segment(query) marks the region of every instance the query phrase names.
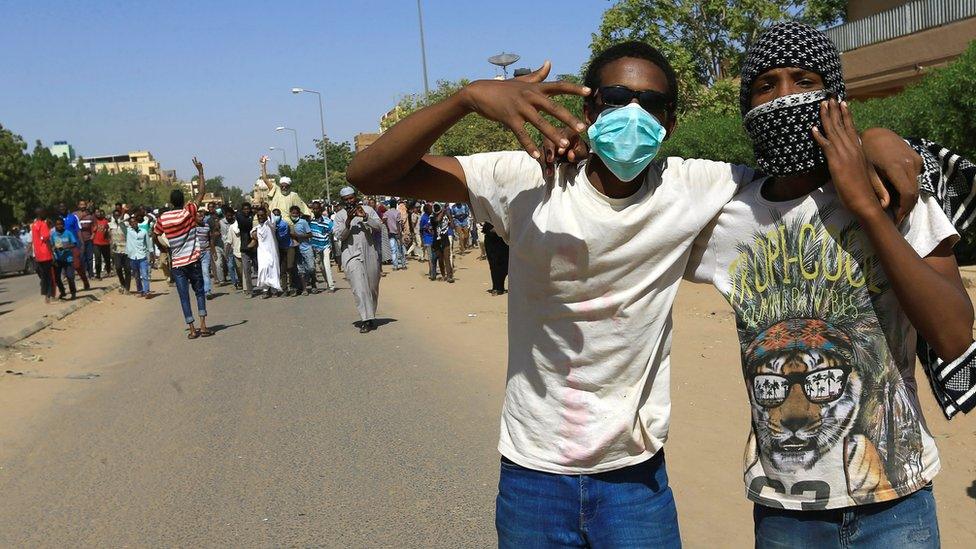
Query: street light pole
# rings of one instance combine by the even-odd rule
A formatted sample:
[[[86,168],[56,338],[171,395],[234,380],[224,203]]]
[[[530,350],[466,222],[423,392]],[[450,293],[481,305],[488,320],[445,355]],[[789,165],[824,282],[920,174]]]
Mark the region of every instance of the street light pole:
[[[287,154],[285,149],[271,146],[273,147],[269,147],[270,152],[271,151],[275,151],[282,152],[283,156],[283,163],[287,165]],[[279,172],[280,170],[280,164],[279,166]]]
[[[423,20],[422,13],[421,0],[417,0],[417,7],[419,24],[420,34],[420,40],[422,59],[423,77],[425,96],[429,94],[429,89],[427,69],[426,55]]]
[[[312,93],[317,95],[318,99],[320,115],[321,139],[323,161],[324,167],[324,177],[327,196],[327,201],[331,204],[331,190],[329,180],[327,157],[327,140],[324,125],[324,114],[321,93],[317,91],[308,89],[295,87],[290,91],[294,94],[307,93]]]
[[[297,131],[295,129],[283,126],[278,126],[280,127],[276,127],[275,131],[291,131],[293,134],[295,142],[296,154],[296,166],[297,168],[297,163],[300,158],[300,154],[299,150],[298,145]]]

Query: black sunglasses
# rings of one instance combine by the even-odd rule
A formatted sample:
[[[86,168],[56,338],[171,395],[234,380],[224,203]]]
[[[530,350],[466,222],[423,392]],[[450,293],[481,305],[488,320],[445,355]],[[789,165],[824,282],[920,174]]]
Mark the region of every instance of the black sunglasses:
[[[649,112],[670,112],[674,104],[673,100],[669,95],[655,90],[635,91],[620,85],[599,87],[594,94],[594,98],[599,97],[603,105],[607,107],[620,107],[628,105],[636,98],[641,107]]]
[[[850,371],[849,367],[840,367],[808,372],[792,373],[787,375],[771,374],[756,374],[752,376],[753,394],[756,403],[765,408],[773,408],[782,405],[785,401],[794,385],[800,385],[808,401],[815,404],[825,404],[840,398],[843,394],[847,384]]]

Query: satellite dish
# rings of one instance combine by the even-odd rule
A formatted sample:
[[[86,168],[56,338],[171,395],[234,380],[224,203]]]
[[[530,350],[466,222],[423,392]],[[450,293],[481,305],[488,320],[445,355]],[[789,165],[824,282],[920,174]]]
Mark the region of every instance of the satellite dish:
[[[489,63],[501,67],[506,79],[507,77],[507,66],[511,65],[519,60],[520,56],[516,54],[508,53],[503,53],[488,58]]]

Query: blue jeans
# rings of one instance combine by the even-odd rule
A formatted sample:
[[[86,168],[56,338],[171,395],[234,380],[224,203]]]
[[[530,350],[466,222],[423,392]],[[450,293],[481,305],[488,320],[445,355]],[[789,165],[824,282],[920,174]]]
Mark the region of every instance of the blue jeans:
[[[663,450],[643,463],[608,472],[588,475],[568,475],[545,473],[521,467],[502,457],[498,496],[496,500],[496,526],[500,548],[601,547],[624,548],[634,547],[677,548],[681,546],[674,499],[668,483]]]
[[[201,266],[203,279],[204,293],[208,296],[211,292],[211,280],[210,276],[211,256],[210,250],[203,250],[201,253],[199,262]]]
[[[775,548],[823,549],[856,547],[867,549],[938,548],[940,544],[935,502],[930,485],[905,497],[887,502],[830,510],[808,511],[785,510],[758,505],[754,505],[755,545],[756,549]]]
[[[90,277],[94,277],[94,247],[93,240],[88,240],[83,242],[83,250],[82,257],[84,272]]]
[[[204,276],[200,260],[187,265],[173,268],[172,272],[177,290],[180,300],[185,322],[191,325],[194,321],[189,295],[189,287],[192,287],[196,298],[198,313],[201,318],[207,317],[206,304],[206,294],[204,288]]]
[[[143,295],[149,294],[150,288],[150,272],[148,258],[144,258],[140,259],[130,259],[131,270],[136,282],[136,291]]]
[[[402,267],[405,268],[406,266],[405,256],[401,240],[399,235],[390,235],[389,240],[391,251],[391,263],[394,268]]]
[[[235,287],[239,285],[239,280],[236,268],[235,256],[231,246],[225,246],[224,251],[226,267],[226,271],[230,280]]]

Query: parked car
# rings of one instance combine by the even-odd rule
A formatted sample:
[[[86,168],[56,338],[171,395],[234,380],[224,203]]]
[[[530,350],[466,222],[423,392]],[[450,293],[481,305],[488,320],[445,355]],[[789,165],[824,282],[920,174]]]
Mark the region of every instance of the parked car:
[[[29,257],[26,249],[23,243],[18,237],[12,236],[0,236],[0,274],[25,274],[33,270],[33,260]]]

